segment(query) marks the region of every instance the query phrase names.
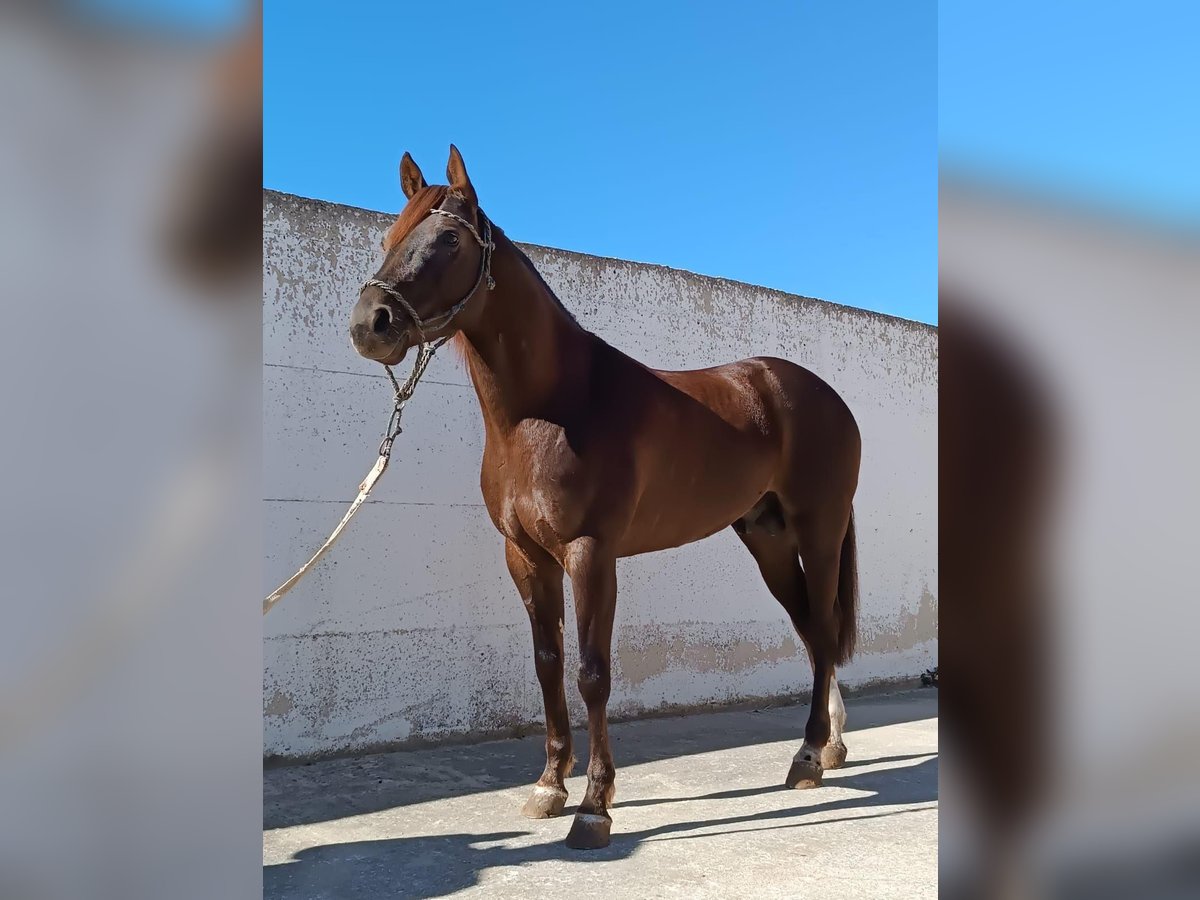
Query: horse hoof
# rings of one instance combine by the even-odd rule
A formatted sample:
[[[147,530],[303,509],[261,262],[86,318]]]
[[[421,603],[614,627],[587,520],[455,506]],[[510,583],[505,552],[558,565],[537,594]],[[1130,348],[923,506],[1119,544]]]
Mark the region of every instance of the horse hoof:
[[[567,848],[586,850],[603,848],[608,846],[610,842],[611,819],[606,816],[587,813],[577,813],[565,841]]]
[[[788,787],[795,789],[806,789],[822,786],[822,767],[819,761],[820,753],[812,748],[805,744],[794,757],[785,782]]]
[[[845,763],[847,756],[847,749],[844,743],[831,741],[822,749],[821,758],[821,767],[826,770],[839,768]]]
[[[785,783],[789,787],[795,789],[807,789],[822,786],[822,769],[820,765],[809,761],[798,761],[793,763],[789,770]]]
[[[555,817],[562,813],[568,796],[566,791],[538,785],[534,787],[533,792],[524,805],[521,812],[526,817],[534,819],[541,819]]]

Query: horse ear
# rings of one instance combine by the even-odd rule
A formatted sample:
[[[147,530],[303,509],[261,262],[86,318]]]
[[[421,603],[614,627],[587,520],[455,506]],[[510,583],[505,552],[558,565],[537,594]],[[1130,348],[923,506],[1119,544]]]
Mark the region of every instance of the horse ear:
[[[460,194],[467,200],[473,203],[477,203],[477,196],[471,183],[461,154],[455,145],[451,144],[447,169],[447,177],[450,188]]]
[[[410,199],[422,188],[427,187],[427,183],[421,171],[409,153],[405,152],[400,165],[400,180],[402,189],[406,197]]]

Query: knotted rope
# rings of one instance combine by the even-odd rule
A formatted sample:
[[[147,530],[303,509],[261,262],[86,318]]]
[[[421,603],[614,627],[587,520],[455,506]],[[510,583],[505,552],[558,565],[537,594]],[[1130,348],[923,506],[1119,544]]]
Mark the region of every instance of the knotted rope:
[[[361,507],[387,467],[396,437],[402,432],[401,421],[404,409],[437,350],[449,340],[448,334],[431,343],[426,334],[445,328],[467,304],[486,280],[489,291],[496,285],[491,273],[491,260],[494,249],[490,221],[480,212],[483,225],[482,237],[470,222],[453,213],[440,209],[434,209],[430,212],[449,217],[466,227],[482,249],[480,273],[474,286],[465,297],[444,314],[423,320],[395,286],[375,279],[368,280],[364,286],[377,286],[396,299],[410,316],[421,343],[412,371],[402,385],[398,382],[390,366],[385,368],[394,390],[394,405],[384,437],[380,445],[376,462],[360,484],[358,494],[341,520],[327,539],[308,562],[262,601],[264,615],[279,602],[329,550]]]
[[[290,591],[325,554],[339,538],[350,521],[361,507],[377,482],[387,468],[395,439],[402,432],[401,423],[404,408],[415,391],[417,385],[437,350],[448,338],[444,338],[435,343],[423,343],[420,347],[413,369],[403,385],[399,384],[391,368],[384,366],[395,390],[394,404],[385,435],[379,447],[377,460],[359,486],[358,493],[343,517],[326,540],[307,562],[263,601],[263,611],[264,615]]]

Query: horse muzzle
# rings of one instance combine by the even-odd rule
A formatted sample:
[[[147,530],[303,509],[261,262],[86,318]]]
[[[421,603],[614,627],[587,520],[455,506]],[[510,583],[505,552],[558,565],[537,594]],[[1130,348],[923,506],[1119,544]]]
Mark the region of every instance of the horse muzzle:
[[[349,330],[352,346],[362,357],[388,365],[394,365],[402,361],[412,343],[411,334],[411,323],[397,321],[395,312],[383,301],[371,303],[359,302],[351,313]]]

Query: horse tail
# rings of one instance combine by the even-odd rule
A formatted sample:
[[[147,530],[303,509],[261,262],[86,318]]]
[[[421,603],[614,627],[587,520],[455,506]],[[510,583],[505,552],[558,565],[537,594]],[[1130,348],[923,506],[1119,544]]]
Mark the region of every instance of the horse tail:
[[[838,636],[838,648],[836,662],[839,666],[845,663],[854,655],[858,629],[858,586],[856,542],[853,509],[851,509],[848,525],[841,547],[837,596],[837,604],[839,625]]]

